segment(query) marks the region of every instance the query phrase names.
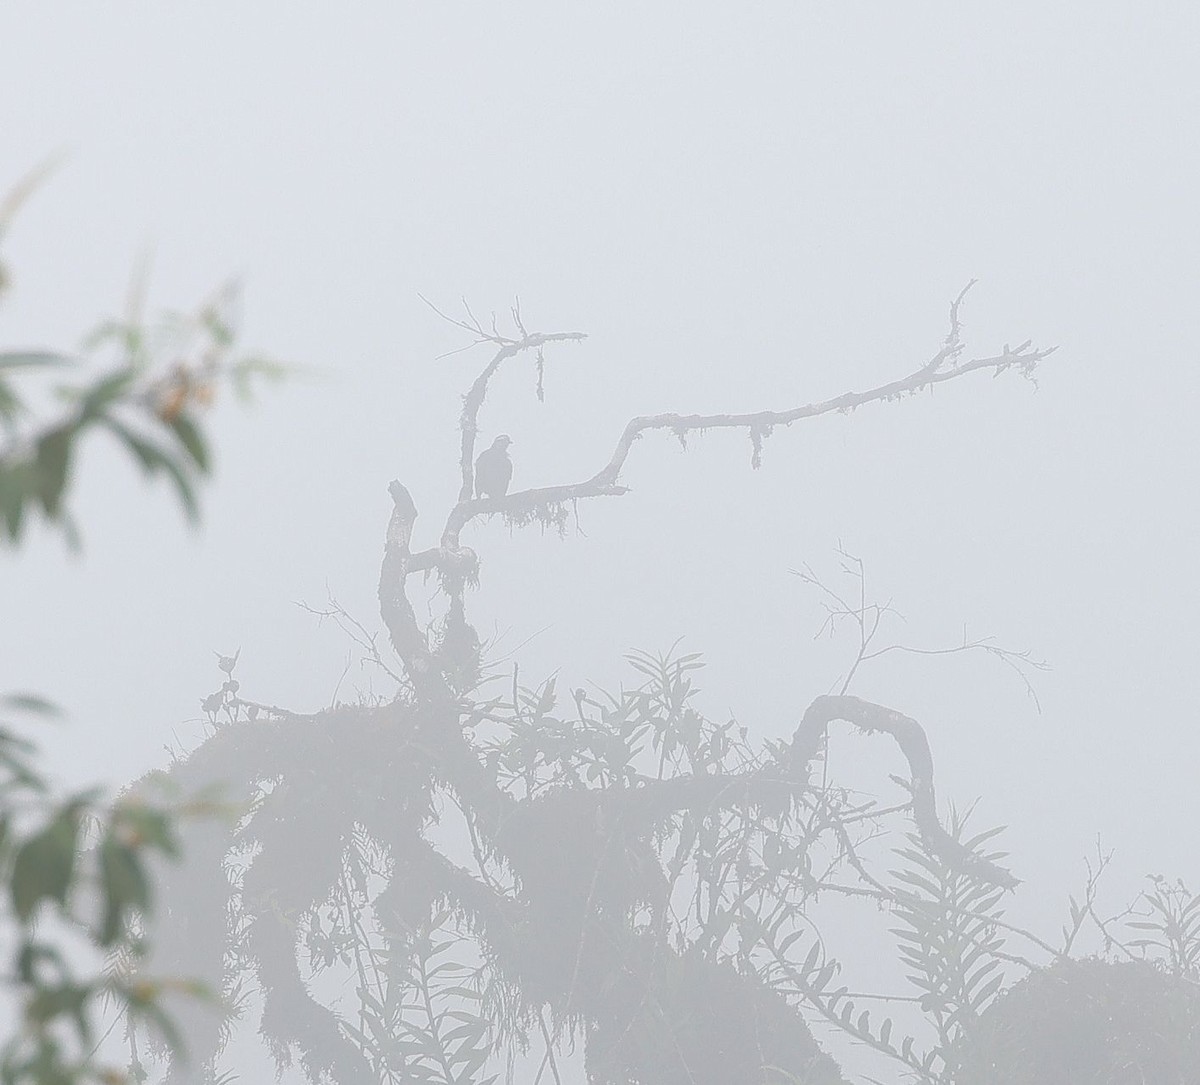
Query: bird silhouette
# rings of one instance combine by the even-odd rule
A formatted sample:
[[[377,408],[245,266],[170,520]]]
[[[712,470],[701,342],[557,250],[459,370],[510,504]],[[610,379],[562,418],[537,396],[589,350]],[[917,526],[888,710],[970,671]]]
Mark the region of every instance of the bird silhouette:
[[[513,443],[508,435],[501,435],[496,438],[491,446],[478,456],[475,466],[475,491],[477,497],[501,498],[506,495],[513,474],[513,465],[508,453],[508,447]]]

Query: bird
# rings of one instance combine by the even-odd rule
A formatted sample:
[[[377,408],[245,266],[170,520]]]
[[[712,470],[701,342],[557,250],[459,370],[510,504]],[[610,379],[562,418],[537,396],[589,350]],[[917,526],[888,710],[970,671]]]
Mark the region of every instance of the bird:
[[[475,466],[475,489],[477,497],[501,498],[506,495],[513,474],[513,465],[508,453],[508,448],[512,443],[511,437],[502,434],[496,438],[491,446],[478,456]]]

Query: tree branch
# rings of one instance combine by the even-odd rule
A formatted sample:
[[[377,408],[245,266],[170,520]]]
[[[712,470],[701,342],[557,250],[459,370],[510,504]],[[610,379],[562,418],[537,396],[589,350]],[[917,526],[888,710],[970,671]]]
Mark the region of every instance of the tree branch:
[[[530,349],[540,350],[546,343],[561,342],[577,342],[586,338],[586,333],[576,332],[526,334],[520,323],[519,310],[514,308],[514,319],[523,333],[520,339],[514,340],[483,332],[477,325],[475,329],[483,338],[479,340],[499,344],[500,348],[491,361],[477,377],[464,399],[460,420],[461,440],[460,466],[462,481],[458,500],[459,506],[471,500],[474,492],[474,478],[475,444],[478,432],[478,414],[484,402],[489,382],[504,361]],[[452,321],[462,327],[470,327],[461,322]]]
[[[919,723],[897,711],[853,696],[825,696],[816,698],[806,711],[792,741],[792,768],[798,776],[806,774],[829,724],[836,720],[846,721],[867,733],[883,733],[891,735],[906,758],[910,768],[913,817],[919,832],[932,851],[994,883],[1012,889],[1019,883],[1010,872],[973,854],[952,837],[941,825],[936,812],[932,756],[926,734]]]
[[[587,338],[583,332],[529,333],[524,325],[518,297],[511,310],[512,321],[519,334],[516,338],[500,334],[494,312],[490,328],[485,328],[464,299],[463,306],[468,318],[464,320],[448,315],[423,296],[418,295],[425,304],[444,320],[475,335],[474,341],[459,350],[467,350],[474,346],[489,343],[499,348],[491,361],[476,378],[464,399],[460,419],[461,441],[460,467],[462,482],[458,501],[459,505],[471,500],[473,493],[474,448],[478,432],[478,414],[484,402],[489,382],[504,361],[530,349],[538,350],[539,380],[539,400],[542,396],[541,374],[542,348],[549,342],[577,342]]]
[[[505,361],[529,349],[539,352],[546,343],[579,341],[586,337],[582,332],[528,333],[516,306],[511,314],[518,336],[500,334],[494,316],[490,328],[484,326],[466,304],[466,320],[452,318],[427,302],[443,318],[476,336],[473,345],[490,342],[498,349],[464,397],[460,423],[460,488],[457,501],[447,516],[438,546],[413,555],[409,549],[412,525],[405,512],[393,520],[380,588],[381,605],[391,608],[384,619],[406,667],[438,671],[436,661],[416,623],[403,586],[410,571],[437,569],[450,600],[453,623],[467,627],[461,601],[464,589],[474,583],[478,563],[474,553],[461,545],[461,532],[477,517],[498,513],[517,525],[535,520],[563,522],[567,506],[585,498],[621,495],[629,491],[618,481],[635,442],[648,432],[665,429],[684,439],[689,433],[715,429],[745,429],[753,447],[752,465],[758,467],[763,440],[777,427],[836,412],[846,413],[869,403],[896,399],[975,372],[989,371],[995,376],[1013,367],[1027,376],[1056,348],[1034,349],[1029,341],[987,357],[958,361],[964,348],[959,308],[975,280],[970,281],[949,306],[949,329],[939,349],[929,360],[907,376],[863,390],[788,409],[745,413],[689,414],[668,413],[635,417],[626,424],[607,463],[590,477],[578,482],[520,490],[499,498],[474,498],[474,464],[479,417],[491,380]],[[414,519],[416,513],[406,489],[399,487]],[[393,546],[392,533],[403,543]]]
[[[443,532],[442,546],[455,547],[462,529],[477,516],[498,512],[519,520],[533,512],[585,498],[622,494],[628,491],[617,482],[634,443],[649,431],[668,430],[682,439],[689,433],[717,429],[747,429],[754,447],[756,465],[762,441],[774,428],[835,412],[847,413],[868,403],[893,400],[975,372],[988,371],[996,375],[1015,367],[1027,376],[1057,348],[1032,349],[1029,341],[1011,349],[1007,345],[1000,354],[959,363],[955,361],[962,348],[957,311],[965,290],[951,307],[951,332],[942,348],[925,364],[907,376],[860,392],[848,392],[830,399],[781,411],[767,410],[749,413],[691,414],[667,413],[633,418],[624,429],[608,462],[589,479],[576,483],[519,491],[498,499],[472,499],[465,486]]]
[[[413,608],[406,592],[406,582],[409,572],[413,571],[414,559],[410,551],[410,541],[418,511],[408,490],[397,480],[388,485],[394,505],[387,531],[378,591],[381,615],[391,642],[419,696],[441,703],[453,696],[417,622]],[[427,551],[417,557],[427,560]],[[420,567],[429,568],[423,561]]]

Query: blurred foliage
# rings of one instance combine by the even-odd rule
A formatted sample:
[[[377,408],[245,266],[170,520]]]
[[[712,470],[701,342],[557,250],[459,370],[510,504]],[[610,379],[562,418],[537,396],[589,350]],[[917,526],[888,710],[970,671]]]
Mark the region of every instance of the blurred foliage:
[[[210,450],[198,415],[212,403],[220,385],[227,382],[241,398],[248,398],[256,378],[279,379],[288,369],[269,358],[234,355],[240,294],[237,284],[227,284],[191,314],[168,312],[150,322],[143,317],[143,285],[134,286],[124,319],[106,321],[85,338],[77,354],[39,348],[0,350],[0,543],[19,543],[32,514],[62,529],[71,545],[78,546],[79,534],[66,503],[82,438],[95,430],[110,434],[147,476],[162,475],[170,480],[190,520],[197,518],[197,485],[211,470]],[[33,174],[0,203],[0,243],[14,213],[45,173],[44,169]],[[53,378],[49,393],[54,419],[47,422],[31,405],[27,383],[33,375]],[[0,303],[11,284],[11,274],[0,262]]]
[[[211,804],[199,802],[168,809],[128,799],[105,805],[96,790],[57,799],[35,766],[36,748],[13,732],[6,718],[0,721],[0,881],[7,888],[0,905],[7,940],[14,946],[7,979],[20,1009],[15,1031],[0,1044],[0,1081],[5,1085],[68,1085],[90,1081],[114,1084],[127,1080],[123,1071],[96,1063],[97,1019],[109,1011],[150,1027],[175,1050],[181,1050],[180,1037],[161,1004],[168,990],[203,997],[203,986],[183,980],[152,980],[134,975],[133,967],[147,950],[138,931],[153,905],[152,856],[179,857],[178,818],[211,812]],[[11,696],[0,699],[0,711],[48,714],[52,708],[37,697]],[[71,962],[81,956],[97,960],[94,974],[81,976]]]
[[[10,1033],[0,1041],[0,1085],[75,1085],[86,1082],[117,1083],[144,1079],[138,1064],[127,1070],[101,1063],[99,1025],[107,1018],[123,1019],[129,1029],[143,1028],[176,1054],[184,1052],[180,1035],[163,1002],[170,993],[212,1002],[205,985],[182,978],[154,979],[140,972],[147,950],[143,929],[154,908],[155,857],[174,861],[180,854],[179,827],[186,818],[210,817],[225,810],[207,797],[163,806],[132,797],[106,803],[98,789],[63,798],[56,796],[36,766],[37,748],[14,730],[10,718],[54,715],[53,705],[37,695],[0,696],[0,920],[12,958],[4,977],[15,1004]],[[167,314],[151,326],[142,320],[136,293],[127,319],[105,323],[85,341],[78,356],[40,349],[0,350],[0,542],[17,547],[32,517],[41,516],[77,546],[80,538],[67,501],[83,436],[98,429],[113,436],[146,474],[169,477],[189,518],[197,516],[196,489],[211,468],[208,445],[198,415],[212,400],[218,382],[228,380],[244,395],[254,375],[279,376],[283,368],[262,359],[232,357],[238,290],[227,286],[193,315]],[[0,243],[18,209],[53,166],[52,162],[33,172],[0,201]],[[40,389],[29,390],[30,377],[53,375],[49,413],[41,407]],[[0,258],[0,302],[11,286],[12,274]],[[99,359],[101,372],[88,375],[82,363]]]
[[[229,285],[192,315],[169,314],[151,327],[137,319],[105,324],[84,342],[84,357],[106,350],[116,355],[99,375],[54,384],[53,398],[63,405],[54,422],[35,421],[18,382],[22,376],[41,372],[63,376],[79,368],[83,359],[42,350],[0,351],[0,542],[18,543],[32,512],[61,528],[73,545],[78,545],[79,533],[68,509],[67,498],[81,439],[90,432],[103,431],[112,436],[147,476],[162,475],[170,480],[189,519],[197,518],[197,485],[211,470],[210,450],[197,415],[212,402],[220,381],[229,381],[244,396],[256,376],[278,378],[284,367],[262,358],[232,358],[238,290]]]

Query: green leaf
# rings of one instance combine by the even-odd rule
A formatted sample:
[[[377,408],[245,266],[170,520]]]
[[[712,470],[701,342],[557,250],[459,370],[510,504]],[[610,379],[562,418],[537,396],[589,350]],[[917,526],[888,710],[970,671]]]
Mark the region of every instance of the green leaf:
[[[189,521],[194,522],[198,520],[199,510],[194,487],[185,470],[168,453],[136,433],[123,423],[108,415],[101,419],[102,424],[117,436],[138,461],[147,474],[154,474],[161,471],[171,478]]]
[[[0,464],[0,515],[6,537],[14,543],[20,540],[23,525],[26,501],[31,496],[33,488],[30,484],[32,474],[27,464],[21,464],[14,467],[6,467]]]
[[[201,473],[207,473],[210,469],[210,459],[206,443],[200,429],[184,414],[180,413],[166,423],[190,455],[193,462]]]
[[[56,716],[61,714],[60,709],[52,702],[36,694],[22,693],[15,693],[0,697],[0,707],[9,707],[19,710],[47,716]],[[25,743],[26,751],[31,753],[35,750],[31,744]]]
[[[45,977],[39,974],[38,964],[46,963],[53,969],[56,978],[60,979],[68,975],[66,964],[60,951],[52,945],[24,940],[16,955],[16,973],[21,983],[33,986],[45,985]]]
[[[63,533],[67,545],[71,552],[78,553],[82,550],[82,535],[74,518],[68,512],[62,511],[58,519],[59,526]]]
[[[46,432],[35,443],[35,454],[37,495],[48,517],[54,519],[59,513],[62,497],[68,478],[72,445],[78,431],[75,422],[60,425]]]
[[[194,486],[182,468],[174,460],[166,460],[163,468],[174,484],[178,496],[186,517],[190,523],[197,523],[199,519],[199,507]]]
[[[132,367],[124,367],[103,378],[84,393],[80,406],[81,414],[86,419],[93,418],[101,414],[111,405],[126,397],[138,375],[137,371]]]
[[[7,769],[12,777],[8,784],[25,787],[38,791],[45,791],[45,784],[41,777],[29,763],[29,758],[37,751],[33,744],[0,726],[0,765]]]
[[[0,422],[11,424],[25,412],[24,403],[6,381],[0,380]]]
[[[19,919],[26,922],[42,899],[52,899],[61,906],[65,904],[73,879],[82,806],[74,801],[60,811],[45,829],[25,842],[17,851],[13,866],[10,890],[14,909]]]
[[[101,420],[102,424],[119,438],[147,474],[151,475],[160,470],[164,470],[170,456],[150,441],[138,434],[123,423],[110,416],[104,416]]]
[[[69,1016],[73,1021],[82,1043],[89,1044],[91,1040],[91,1028],[86,1010],[87,1004],[93,993],[91,986],[64,982],[52,987],[43,987],[25,1004],[25,1014],[39,1024],[47,1024],[62,1016]]]
[[[28,351],[8,351],[0,352],[0,370],[24,368],[32,368],[62,366],[74,364],[74,359],[56,352],[46,351],[30,350]]]
[[[124,932],[124,918],[127,912],[135,910],[146,912],[150,904],[150,887],[137,852],[132,846],[122,843],[111,830],[100,846],[99,860],[104,907],[104,915],[98,939],[101,945],[107,947],[113,945]]]

